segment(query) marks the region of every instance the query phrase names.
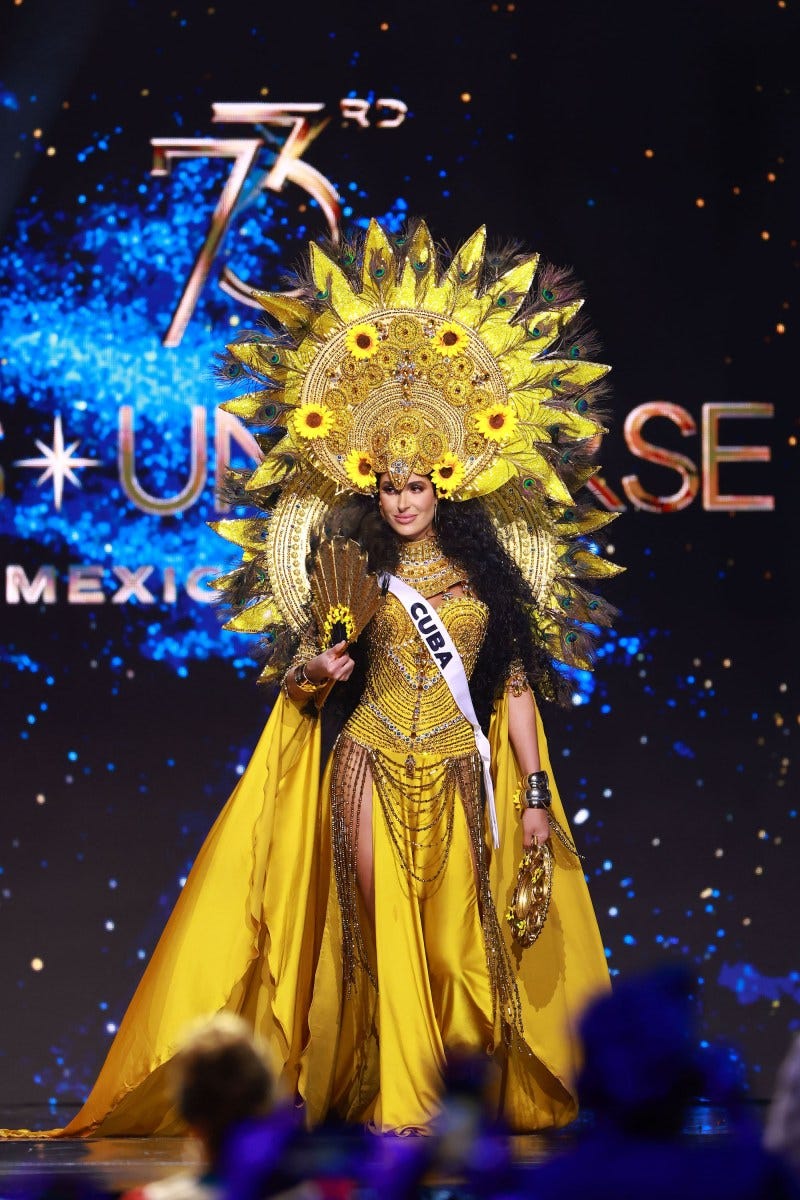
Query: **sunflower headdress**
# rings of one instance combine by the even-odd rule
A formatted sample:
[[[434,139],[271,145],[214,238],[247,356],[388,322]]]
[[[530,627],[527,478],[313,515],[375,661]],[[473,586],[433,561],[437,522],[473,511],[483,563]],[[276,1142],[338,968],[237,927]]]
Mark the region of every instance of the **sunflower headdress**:
[[[394,238],[373,220],[361,242],[325,248],[310,244],[307,281],[292,294],[253,293],[277,327],[245,334],[229,346],[220,371],[226,379],[246,379],[257,388],[221,407],[254,429],[265,458],[252,471],[235,473],[241,496],[261,511],[258,517],[220,521],[213,527],[243,549],[243,565],[215,583],[234,612],[226,628],[264,634],[268,647],[264,681],[278,676],[309,619],[308,550],[331,510],[354,493],[375,493],[382,472],[400,489],[412,473],[430,476],[439,495],[456,502],[478,497],[485,504],[505,546],[531,584],[538,605],[533,619],[554,660],[584,668],[590,665],[591,639],[587,626],[609,623],[612,609],[585,589],[584,581],[615,574],[621,568],[600,558],[585,538],[613,518],[575,497],[595,469],[591,463],[604,429],[598,405],[608,367],[590,360],[592,340],[579,315],[583,302],[570,275],[511,249],[489,253],[482,227],[449,257],[438,252],[424,223]]]

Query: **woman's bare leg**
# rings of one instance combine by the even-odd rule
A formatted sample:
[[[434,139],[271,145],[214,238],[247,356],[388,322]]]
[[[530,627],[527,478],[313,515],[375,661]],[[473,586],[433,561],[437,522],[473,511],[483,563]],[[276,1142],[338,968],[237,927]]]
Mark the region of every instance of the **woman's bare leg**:
[[[343,823],[348,846],[346,858],[355,870],[356,881],[365,912],[372,926],[374,918],[373,804],[372,800],[373,778],[368,751],[363,747],[343,737],[338,744],[332,784],[332,792]]]
[[[370,922],[374,927],[375,896],[373,832],[372,773],[368,768],[363,777],[360,801],[360,814],[358,824],[358,837],[356,849],[356,865],[358,885]]]

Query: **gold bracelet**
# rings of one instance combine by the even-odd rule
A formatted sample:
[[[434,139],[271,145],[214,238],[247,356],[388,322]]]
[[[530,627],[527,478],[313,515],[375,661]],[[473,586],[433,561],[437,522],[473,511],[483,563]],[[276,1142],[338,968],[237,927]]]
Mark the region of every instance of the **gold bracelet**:
[[[306,694],[313,694],[321,688],[327,680],[316,683],[309,678],[306,673],[305,664],[301,662],[294,670],[293,682],[298,689]]]

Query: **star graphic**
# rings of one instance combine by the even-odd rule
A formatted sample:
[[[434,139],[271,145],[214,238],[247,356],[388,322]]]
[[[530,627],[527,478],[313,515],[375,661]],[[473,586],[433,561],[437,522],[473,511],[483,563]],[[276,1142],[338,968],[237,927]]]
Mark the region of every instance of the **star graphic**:
[[[61,417],[59,413],[54,419],[52,446],[48,446],[37,439],[34,444],[41,451],[42,457],[17,460],[14,465],[27,468],[44,468],[36,486],[41,487],[48,479],[52,479],[55,509],[60,512],[65,479],[80,489],[81,483],[73,469],[102,465],[100,460],[73,457],[75,451],[80,444],[78,440],[65,448]]]

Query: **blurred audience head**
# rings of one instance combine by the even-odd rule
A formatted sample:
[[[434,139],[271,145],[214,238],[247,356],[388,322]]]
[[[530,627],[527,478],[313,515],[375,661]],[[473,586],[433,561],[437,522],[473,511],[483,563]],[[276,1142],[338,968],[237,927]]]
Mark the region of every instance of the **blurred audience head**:
[[[273,1103],[274,1079],[266,1059],[245,1022],[231,1014],[221,1013],[201,1025],[192,1028],[173,1061],[173,1085],[176,1107],[193,1132],[201,1138],[212,1161],[218,1157],[228,1132],[241,1122],[266,1113]]]
[[[692,1020],[691,977],[681,969],[667,968],[616,983],[612,993],[597,1000],[586,1012],[580,1025],[586,1060],[578,1082],[581,1101],[594,1112],[598,1120],[609,1122],[629,1134],[663,1136],[677,1133],[681,1129],[687,1105],[703,1090],[703,1073],[700,1067]]]
[[[93,1174],[82,1168],[77,1170],[48,1172],[42,1169],[38,1171],[27,1171],[16,1176],[7,1176],[3,1174],[0,1186],[0,1196],[5,1200],[113,1200],[112,1193],[102,1187]]]
[[[800,1034],[795,1039],[779,1071],[774,1095],[770,1106],[763,1140],[767,1148],[778,1153],[789,1163],[796,1177],[800,1180]]]

